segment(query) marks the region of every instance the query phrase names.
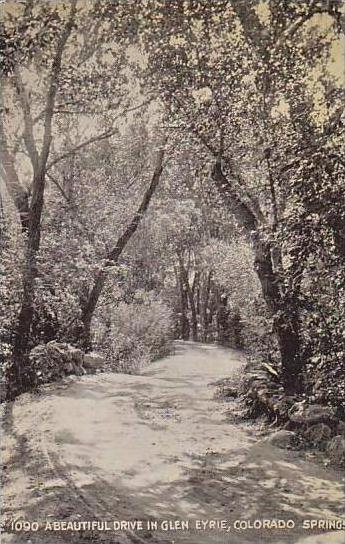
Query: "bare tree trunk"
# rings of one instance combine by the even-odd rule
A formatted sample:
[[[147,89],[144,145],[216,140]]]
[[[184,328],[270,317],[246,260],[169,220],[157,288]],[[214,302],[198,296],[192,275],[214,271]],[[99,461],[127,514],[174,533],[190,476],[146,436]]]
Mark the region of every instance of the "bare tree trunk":
[[[211,283],[212,274],[212,270],[207,273],[203,286],[203,294],[201,308],[201,315],[202,335],[203,342],[207,342],[208,338],[208,332],[210,319],[209,302]]]
[[[30,383],[31,378],[25,371],[25,361],[28,350],[31,330],[34,312],[35,288],[35,282],[37,275],[37,253],[39,249],[41,232],[41,217],[43,206],[43,200],[45,181],[44,172],[37,172],[33,181],[33,194],[30,209],[30,213],[28,229],[26,253],[26,262],[23,277],[23,288],[22,303],[18,318],[17,327],[15,333],[13,349],[13,375],[15,388],[20,391],[26,388]]]
[[[194,341],[198,341],[198,320],[197,315],[196,308],[192,291],[190,287],[190,285],[187,289],[187,292],[189,300],[191,311],[191,315],[192,335],[192,340]]]
[[[280,277],[275,271],[272,259],[272,249],[269,243],[262,241],[258,233],[259,224],[257,218],[252,211],[240,197],[233,188],[231,182],[223,172],[220,161],[217,159],[213,172],[213,177],[220,193],[226,200],[232,213],[247,232],[253,243],[255,258],[255,269],[260,281],[263,297],[272,316],[274,329],[278,342],[281,358],[283,380],[286,391],[292,392],[300,390],[302,386],[301,378],[302,362],[300,358],[301,348],[298,313],[292,300],[282,294],[280,287]]]
[[[94,283],[82,312],[81,323],[82,321],[81,337],[79,342],[84,349],[89,350],[91,349],[91,324],[93,316],[95,310],[100,296],[104,287],[107,278],[108,272],[105,268],[98,273],[95,279]]]
[[[229,313],[227,305],[228,303],[228,297],[223,293],[217,293],[217,339],[220,344],[227,345],[229,344]]]
[[[178,275],[178,280],[180,299],[180,324],[181,338],[184,340],[188,340],[190,335],[190,327],[188,318],[187,313],[188,304],[187,299],[187,294],[185,286],[185,283],[183,279],[183,273],[180,267]]]
[[[163,169],[164,147],[158,152],[158,155],[156,167],[150,184],[144,195],[141,203],[132,220],[118,240],[115,246],[108,254],[106,258],[106,263],[104,267],[95,278],[94,283],[82,310],[81,323],[82,321],[81,343],[85,349],[91,349],[91,322],[100,296],[103,290],[108,274],[109,268],[118,262],[119,258],[129,241],[136,231],[144,215],[148,208],[159,182]]]
[[[200,272],[196,272],[193,284],[193,292],[196,302],[196,310],[198,315],[200,315],[201,311],[201,305],[200,294],[201,296],[200,289],[201,289],[200,280],[201,275]]]
[[[333,231],[334,242],[337,253],[345,264],[345,223],[340,216],[332,218],[329,222]]]
[[[50,82],[47,95],[44,122],[42,150],[38,153],[33,132],[33,125],[30,107],[18,70],[15,71],[17,79],[19,97],[22,107],[25,127],[24,134],[24,139],[33,169],[32,196],[28,216],[28,223],[24,225],[27,232],[26,263],[23,275],[23,287],[22,302],[15,333],[12,358],[12,364],[8,376],[9,385],[8,392],[9,398],[13,398],[17,393],[22,391],[31,385],[31,378],[26,365],[30,343],[30,335],[33,321],[35,296],[35,283],[37,275],[37,254],[40,246],[41,232],[41,225],[46,177],[46,168],[51,146],[53,113],[58,87],[58,80],[62,64],[62,57],[65,46],[72,29],[76,10],[76,0],[72,0],[69,19],[59,38],[51,72]],[[13,176],[12,167],[15,174],[14,164],[9,162],[9,174]]]
[[[1,173],[6,185],[7,190],[15,205],[19,216],[23,232],[27,232],[29,224],[29,198],[28,191],[24,188],[20,182],[15,168],[13,155],[8,150],[7,141],[3,124],[2,116],[0,116],[0,163],[2,172]],[[1,97],[1,106],[2,104],[2,95]]]
[[[190,285],[189,281],[188,272],[184,265],[183,259],[181,254],[179,254],[179,262],[181,273],[182,278],[188,298],[189,304],[191,311],[191,318],[192,338],[193,342],[198,340],[198,321],[196,307],[194,298],[194,294]]]
[[[294,306],[293,301],[284,300],[280,291],[279,285],[279,281],[273,270],[271,250],[269,244],[261,242],[257,239],[254,243],[255,261],[255,269],[258,275],[261,285],[264,299],[273,317],[273,325],[274,331],[277,337],[281,356],[282,370],[282,375],[285,388],[288,392],[293,392],[301,390],[302,386],[301,379],[301,374],[302,366],[300,356],[301,351],[299,331],[299,322],[298,313]]]

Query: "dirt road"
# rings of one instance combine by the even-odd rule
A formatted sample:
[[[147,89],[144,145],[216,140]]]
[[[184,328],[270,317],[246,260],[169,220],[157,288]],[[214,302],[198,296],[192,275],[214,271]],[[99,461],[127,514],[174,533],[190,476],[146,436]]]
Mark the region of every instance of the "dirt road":
[[[73,379],[67,383],[47,387],[38,395],[24,395],[15,402],[5,418],[3,446],[4,478],[5,487],[3,512],[6,523],[21,518],[38,522],[38,531],[3,533],[2,544],[115,543],[139,542],[202,544],[271,542],[275,544],[303,542],[311,533],[302,527],[303,520],[337,519],[343,515],[343,483],[340,473],[301,460],[297,454],[276,449],[259,439],[254,427],[235,424],[227,415],[233,404],[214,400],[215,382],[240,370],[243,363],[239,352],[188,342],[176,342],[174,354],[149,366],[139,375],[104,374]],[[296,527],[288,529],[252,529],[250,523],[277,519],[292,520]],[[54,532],[52,522],[99,522],[92,532],[84,525],[84,531],[63,530],[63,523]],[[344,532],[329,532],[319,529],[312,538],[314,542],[344,542]],[[137,520],[136,524],[114,531],[114,522]],[[211,530],[201,520],[218,520]],[[157,523],[158,530],[153,526],[147,530],[147,519]],[[236,520],[242,520],[241,528],[233,526]],[[219,527],[219,520],[225,520],[226,527]]]

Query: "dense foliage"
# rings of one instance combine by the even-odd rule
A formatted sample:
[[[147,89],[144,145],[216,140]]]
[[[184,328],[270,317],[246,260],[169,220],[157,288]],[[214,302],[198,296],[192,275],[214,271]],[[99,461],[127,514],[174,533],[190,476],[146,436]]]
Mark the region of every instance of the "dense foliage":
[[[32,385],[30,351],[53,340],[105,353],[110,366],[128,370],[165,352],[172,337],[244,347],[255,364],[266,364],[278,374],[278,391],[306,396],[313,402],[344,406],[345,314],[345,230],[342,82],[334,65],[342,43],[341,12],[337,1],[180,0],[71,2],[26,2],[4,12],[4,25],[1,37],[2,58],[1,153],[4,186],[1,210],[1,354],[3,369],[6,361],[12,396]]]

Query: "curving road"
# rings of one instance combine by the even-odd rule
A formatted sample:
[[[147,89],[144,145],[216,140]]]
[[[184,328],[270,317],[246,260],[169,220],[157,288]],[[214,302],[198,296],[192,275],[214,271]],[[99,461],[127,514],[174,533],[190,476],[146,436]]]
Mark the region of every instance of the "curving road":
[[[320,543],[343,542],[344,532],[329,533],[319,529],[314,535],[302,528],[303,519],[335,519],[343,514],[343,485],[340,474],[300,459],[296,453],[278,450],[259,439],[257,431],[252,427],[236,423],[228,415],[237,405],[215,400],[215,382],[242,370],[243,359],[238,351],[189,342],[176,342],[174,354],[150,365],[140,375],[106,374],[76,378],[62,384],[46,387],[40,395],[22,395],[5,418],[4,459],[5,492],[3,510],[5,521],[22,518],[39,522],[39,531],[3,535],[3,544],[45,544],[102,542],[123,544],[128,542],[183,543],[194,544],[271,542],[275,544],[303,542],[306,537]],[[53,531],[47,522],[108,521],[111,531],[100,525],[92,532]],[[293,529],[251,529],[249,521],[278,519],[295,521]],[[133,520],[118,531],[113,531],[113,522]],[[147,519],[157,523],[158,529],[147,530]],[[242,530],[233,526],[235,520],[245,520]],[[219,526],[219,520],[226,520],[229,531]],[[209,526],[205,520],[215,520],[213,529]],[[143,531],[135,520],[143,521]],[[178,523],[169,526],[168,519]]]

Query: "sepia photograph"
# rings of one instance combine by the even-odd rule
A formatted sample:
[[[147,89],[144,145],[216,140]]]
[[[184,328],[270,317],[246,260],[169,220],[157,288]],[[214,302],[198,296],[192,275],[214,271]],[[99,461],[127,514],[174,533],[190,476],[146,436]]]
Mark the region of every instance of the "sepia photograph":
[[[0,0],[0,306],[1,544],[344,544],[345,535],[345,4],[342,0]]]

